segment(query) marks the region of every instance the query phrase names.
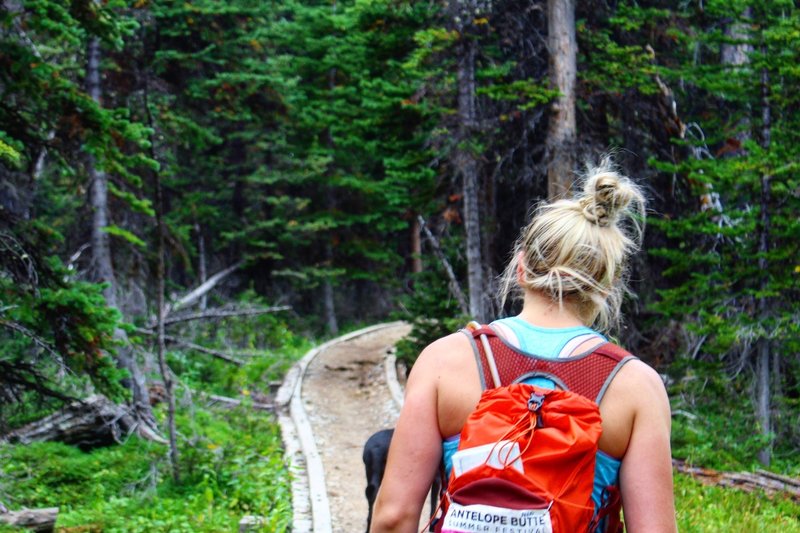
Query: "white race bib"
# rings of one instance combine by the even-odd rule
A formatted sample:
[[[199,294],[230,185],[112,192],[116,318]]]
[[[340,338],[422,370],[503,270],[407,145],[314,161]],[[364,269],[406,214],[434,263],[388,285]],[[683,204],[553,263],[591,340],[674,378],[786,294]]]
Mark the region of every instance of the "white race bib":
[[[479,532],[492,533],[553,533],[549,509],[516,510],[486,505],[461,505],[452,501],[443,521],[442,533],[475,533]]]

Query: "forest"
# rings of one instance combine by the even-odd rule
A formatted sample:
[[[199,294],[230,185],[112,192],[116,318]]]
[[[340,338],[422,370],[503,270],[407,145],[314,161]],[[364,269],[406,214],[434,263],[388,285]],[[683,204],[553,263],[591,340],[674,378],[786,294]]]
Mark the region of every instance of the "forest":
[[[312,346],[362,326],[400,319],[414,327],[398,346],[398,358],[410,367],[425,344],[474,320],[485,322],[516,310],[498,303],[499,281],[519,232],[538,202],[571,194],[584,169],[609,154],[622,171],[647,191],[648,204],[644,246],[630,266],[631,286],[614,339],[658,370],[667,385],[672,409],[672,453],[681,465],[800,478],[800,3],[788,0],[525,0],[307,0],[102,0],[1,0],[0,13],[0,532],[6,510],[60,507],[56,531],[234,531],[241,515],[264,516],[263,531],[291,531],[291,499],[280,434],[267,407],[287,370]],[[676,473],[678,523],[682,531],[800,531],[800,497],[704,486],[688,475]]]

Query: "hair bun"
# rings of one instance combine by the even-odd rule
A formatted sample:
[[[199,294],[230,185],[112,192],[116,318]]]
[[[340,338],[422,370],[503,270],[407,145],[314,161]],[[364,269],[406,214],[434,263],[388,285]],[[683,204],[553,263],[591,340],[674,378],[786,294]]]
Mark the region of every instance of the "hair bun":
[[[602,227],[607,227],[616,222],[619,212],[627,208],[635,196],[635,192],[629,185],[626,178],[621,177],[618,173],[608,167],[606,161],[600,168],[592,169],[586,181],[583,194],[579,201],[584,217],[590,222]]]

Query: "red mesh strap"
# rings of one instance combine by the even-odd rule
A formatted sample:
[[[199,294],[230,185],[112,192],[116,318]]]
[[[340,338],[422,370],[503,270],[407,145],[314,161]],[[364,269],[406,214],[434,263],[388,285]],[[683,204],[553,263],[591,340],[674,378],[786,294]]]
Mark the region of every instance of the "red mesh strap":
[[[611,343],[605,343],[589,354],[576,357],[550,359],[523,352],[507,343],[497,335],[495,331],[485,325],[469,332],[474,338],[478,351],[484,382],[488,388],[493,387],[493,381],[480,335],[486,335],[494,357],[501,384],[506,385],[534,376],[540,376],[549,378],[565,389],[575,392],[593,401],[598,402],[608,379],[615,371],[634,356],[622,348]]]

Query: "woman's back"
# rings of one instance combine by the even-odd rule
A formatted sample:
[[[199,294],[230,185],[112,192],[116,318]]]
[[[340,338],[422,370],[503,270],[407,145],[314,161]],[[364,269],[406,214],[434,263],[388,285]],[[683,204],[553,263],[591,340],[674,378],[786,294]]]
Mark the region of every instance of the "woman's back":
[[[474,352],[467,336],[462,333],[454,333],[435,342],[430,347],[433,366],[438,367],[437,406],[440,435],[446,438],[459,434],[467,418],[477,404],[482,392],[480,378]],[[600,408],[603,424],[603,432],[599,445],[600,450],[614,458],[620,459],[625,455],[637,412],[642,411],[640,416],[646,415],[650,399],[657,391],[651,382],[656,379],[658,388],[664,390],[658,375],[647,365],[635,359],[624,365],[612,381],[601,401]]]
[[[505,274],[505,294],[514,289],[524,296],[519,320],[544,328],[610,327],[616,322],[625,288],[624,278],[628,259],[640,242],[645,202],[638,186],[606,166],[593,170],[578,197],[541,205],[523,232]],[[442,441],[459,433],[481,397],[482,386],[475,354],[468,337],[458,332],[431,343],[420,355],[409,376],[404,404],[390,451],[386,475],[378,497],[373,531],[414,531],[428,490],[442,460]],[[670,444],[670,410],[666,392],[657,372],[637,359],[624,364],[611,382],[600,402],[602,428],[599,449],[612,458],[620,459],[619,484],[628,532],[666,533],[675,531]],[[576,351],[589,350],[598,340],[590,336]]]

